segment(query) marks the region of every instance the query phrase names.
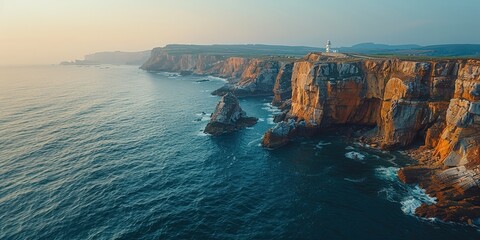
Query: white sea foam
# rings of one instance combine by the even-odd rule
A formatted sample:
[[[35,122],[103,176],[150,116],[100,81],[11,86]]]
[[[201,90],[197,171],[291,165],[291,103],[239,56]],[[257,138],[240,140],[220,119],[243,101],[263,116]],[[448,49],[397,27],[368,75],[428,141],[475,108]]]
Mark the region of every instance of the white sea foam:
[[[415,187],[409,187],[408,190],[408,195],[402,199],[400,203],[401,205],[401,210],[406,214],[410,215],[414,215],[415,214],[415,210],[419,207],[424,203],[428,204],[432,204],[436,203],[436,198],[430,197],[430,196],[426,194],[425,190],[416,185]]]
[[[320,149],[321,149],[325,146],[330,145],[333,143],[329,142],[320,141],[315,147],[315,148]]]
[[[211,114],[207,113],[203,114],[205,113],[198,113],[196,114],[195,114],[198,118],[193,121],[194,122],[201,122],[210,121],[211,117],[210,118]]]
[[[210,135],[205,133],[204,134],[203,130],[199,130],[196,135],[201,137],[205,137]]]
[[[263,118],[258,118],[259,123],[260,122],[264,122],[266,120]]]
[[[329,142],[319,141],[321,142],[318,142],[317,146],[323,146],[330,145],[333,143]]]
[[[349,150],[354,150],[355,148],[351,146],[348,146],[344,149]]]
[[[378,192],[380,196],[381,195],[384,195],[387,200],[391,202],[399,202],[396,199],[398,198],[398,194],[395,189],[391,186],[383,188]]]
[[[375,175],[381,179],[389,182],[389,186],[381,189],[378,194],[384,195],[387,200],[391,202],[396,202],[400,203],[402,211],[406,214],[410,215],[414,215],[416,209],[424,203],[428,204],[432,204],[436,203],[436,198],[433,198],[427,195],[424,189],[421,188],[417,185],[413,186],[407,185],[402,184],[397,177],[398,167],[380,167],[375,170]]]
[[[258,138],[260,139],[256,139],[251,141],[246,145],[250,146],[255,143],[258,142],[259,142],[263,139],[262,138]]]
[[[267,123],[271,125],[275,125],[274,118],[267,118]]]
[[[207,79],[212,80],[220,81],[224,82],[228,82],[228,80],[224,78],[216,77],[212,76],[208,76]]]
[[[281,110],[278,108],[272,105],[270,104],[272,103],[264,103],[263,105],[266,107],[261,108],[272,113],[273,114],[277,114],[281,113]]]
[[[397,175],[397,173],[399,169],[398,167],[379,167],[375,169],[375,174],[378,178],[389,181],[394,181],[398,180]]]
[[[350,159],[357,160],[361,160],[361,161],[365,159],[365,155],[362,154],[357,152],[352,151],[350,152],[345,153],[345,157],[346,157]]]

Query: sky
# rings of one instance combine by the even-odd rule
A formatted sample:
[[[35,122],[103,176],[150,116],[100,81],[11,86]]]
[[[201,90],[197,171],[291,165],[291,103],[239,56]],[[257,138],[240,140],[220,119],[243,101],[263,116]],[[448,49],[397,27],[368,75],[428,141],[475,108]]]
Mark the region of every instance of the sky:
[[[359,43],[366,42],[393,44],[417,44],[424,45],[458,43],[471,43],[480,44],[480,27],[478,23],[480,14],[480,0],[329,0],[70,0],[0,0],[0,65],[33,64],[51,64],[66,60],[82,59],[85,54],[101,51],[137,51],[146,50],[172,43],[205,44],[233,44],[256,43],[284,45],[324,46],[326,40],[331,40],[334,47],[349,46]]]

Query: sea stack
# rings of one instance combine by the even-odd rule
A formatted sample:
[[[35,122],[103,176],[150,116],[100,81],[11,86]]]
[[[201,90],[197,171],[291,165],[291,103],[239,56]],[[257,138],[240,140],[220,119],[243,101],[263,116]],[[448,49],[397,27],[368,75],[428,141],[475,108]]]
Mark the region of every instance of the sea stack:
[[[239,102],[237,98],[234,94],[230,93],[226,93],[221,99],[217,105],[214,113],[212,114],[210,122],[207,125],[204,132],[210,134],[214,136],[218,136],[227,133],[233,132],[241,129],[245,127],[249,127],[255,125],[258,119],[254,117],[247,117],[246,113],[241,108]]]

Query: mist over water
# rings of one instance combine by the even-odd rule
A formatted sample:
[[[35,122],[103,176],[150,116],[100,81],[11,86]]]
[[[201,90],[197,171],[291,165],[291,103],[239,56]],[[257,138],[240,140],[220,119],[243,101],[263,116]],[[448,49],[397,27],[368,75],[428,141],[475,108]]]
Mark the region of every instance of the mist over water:
[[[397,154],[393,163],[391,154],[369,150],[348,142],[339,136],[329,135],[294,143],[274,151],[267,151],[259,146],[263,133],[272,126],[271,119],[276,109],[269,106],[270,98],[241,98],[241,105],[248,115],[261,118],[255,126],[230,135],[214,138],[201,133],[219,99],[209,93],[224,84],[220,79],[193,76],[185,77],[167,73],[149,73],[130,66],[103,66],[56,66],[0,68],[0,239],[213,239],[290,238],[319,239],[479,239],[480,235],[475,228],[422,219],[412,216],[413,210],[423,202],[430,203],[436,201],[424,194],[419,187],[402,185],[395,176],[398,168],[410,162]],[[205,78],[211,81],[196,82]]]

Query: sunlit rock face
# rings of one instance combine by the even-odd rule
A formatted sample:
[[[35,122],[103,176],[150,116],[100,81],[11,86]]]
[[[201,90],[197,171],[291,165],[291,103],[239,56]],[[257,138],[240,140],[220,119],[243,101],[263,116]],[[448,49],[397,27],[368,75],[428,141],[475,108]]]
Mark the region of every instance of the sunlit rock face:
[[[435,147],[436,154],[443,162],[447,166],[464,166],[462,165],[474,166],[480,162],[479,152],[480,150],[480,61],[468,61],[459,64],[458,71],[458,75],[455,81],[453,98],[450,101],[446,113],[446,117],[445,127],[439,136],[438,142]]]
[[[276,106],[280,106],[290,99],[292,95],[292,87],[291,82],[293,67],[293,63],[288,62],[290,63],[283,63],[275,80],[274,89],[273,87],[274,98],[272,102],[272,104]]]
[[[284,100],[288,97],[283,92],[288,91],[290,80],[292,64],[275,60],[255,59],[255,58],[248,61],[240,78],[235,80],[221,88],[214,91],[212,94],[217,95],[222,95],[227,92],[231,92],[238,96],[269,96],[274,95],[275,92],[274,87],[278,81],[278,86],[277,90],[280,101]]]
[[[457,142],[453,136],[459,135],[461,130],[464,136],[468,135],[466,128],[473,134],[478,134],[478,124],[475,124],[479,113],[478,61],[458,61],[420,62],[395,60],[323,59],[315,54],[311,54],[294,64],[292,78],[292,106],[289,114],[298,121],[305,120],[308,126],[318,128],[349,124],[378,126],[378,137],[383,148],[392,148],[409,146],[418,137],[423,138],[429,147],[437,147],[437,152],[441,155],[449,147],[448,154]],[[476,140],[469,139],[463,146],[475,145]],[[457,160],[452,164],[457,166]]]

